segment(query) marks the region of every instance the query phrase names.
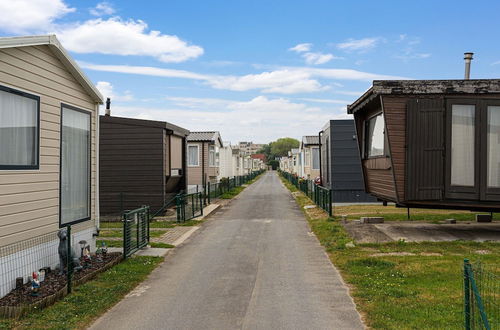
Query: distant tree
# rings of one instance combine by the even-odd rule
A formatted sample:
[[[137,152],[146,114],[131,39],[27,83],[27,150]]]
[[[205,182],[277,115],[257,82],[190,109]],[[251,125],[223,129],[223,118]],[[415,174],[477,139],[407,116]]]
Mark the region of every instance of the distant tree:
[[[301,143],[297,140],[293,138],[285,137],[287,138],[281,138],[277,140],[270,145],[271,149],[271,152],[270,152],[273,157],[272,160],[276,157],[286,156],[291,149],[294,148],[298,148],[300,144]]]
[[[264,144],[261,149],[257,151],[257,153],[261,153],[265,155],[266,157],[266,161],[269,162],[269,161],[274,159],[274,157],[271,153],[271,148],[272,142],[268,144]]]

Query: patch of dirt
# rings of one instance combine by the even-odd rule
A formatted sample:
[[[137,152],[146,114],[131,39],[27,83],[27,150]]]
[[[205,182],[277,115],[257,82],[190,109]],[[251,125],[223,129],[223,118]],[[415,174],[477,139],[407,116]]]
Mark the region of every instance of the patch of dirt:
[[[475,250],[477,251],[473,251],[477,254],[485,255],[487,254],[491,254],[491,251],[487,250]]]
[[[413,256],[417,255],[415,253],[407,252],[388,252],[384,253],[375,253],[370,255],[371,257],[375,257],[392,256]]]
[[[425,256],[444,256],[440,253],[427,252],[423,252],[421,253],[420,254],[420,255]]]
[[[7,295],[0,299],[0,306],[17,306],[26,304],[27,305],[32,304],[46,297],[54,294],[60,291],[65,286],[67,281],[66,274],[59,275],[59,271],[56,269],[45,275],[45,280],[41,284],[38,296],[31,296],[31,284],[29,283],[24,284],[23,287],[18,290],[15,289]],[[75,281],[95,272],[107,264],[118,258],[122,257],[122,253],[115,252],[113,253],[109,253],[99,261],[94,255],[91,260],[91,264],[87,267],[73,274],[73,280]]]
[[[384,233],[379,230],[376,226],[364,224],[357,222],[349,221],[343,225],[346,230],[356,243],[381,243],[392,242],[393,240],[388,236]]]

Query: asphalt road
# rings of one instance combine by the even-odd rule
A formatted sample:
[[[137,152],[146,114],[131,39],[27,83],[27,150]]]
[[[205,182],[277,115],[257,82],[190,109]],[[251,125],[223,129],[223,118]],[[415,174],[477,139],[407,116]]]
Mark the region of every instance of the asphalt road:
[[[167,257],[166,261],[141,285],[95,323],[92,329],[316,329],[363,329],[360,317],[337,270],[333,267],[314,235],[310,233],[306,220],[291,195],[281,183],[277,174],[270,172],[246,189],[233,201],[216,214],[186,242]]]

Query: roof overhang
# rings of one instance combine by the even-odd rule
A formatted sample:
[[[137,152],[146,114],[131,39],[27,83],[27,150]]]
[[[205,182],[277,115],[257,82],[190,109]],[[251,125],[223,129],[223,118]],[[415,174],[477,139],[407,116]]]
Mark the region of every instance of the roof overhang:
[[[463,94],[500,94],[500,79],[473,79],[469,80],[377,80],[373,81],[373,86],[369,89],[357,100],[347,107],[347,113],[352,114],[364,107],[368,103],[380,95],[413,95],[446,94],[450,95]]]
[[[79,67],[66,50],[62,46],[55,35],[40,35],[38,36],[8,37],[0,38],[0,49],[7,48],[37,46],[45,45],[49,47],[57,58],[61,61],[66,68],[88,93],[96,103],[102,104],[104,100],[102,95],[90,80]]]

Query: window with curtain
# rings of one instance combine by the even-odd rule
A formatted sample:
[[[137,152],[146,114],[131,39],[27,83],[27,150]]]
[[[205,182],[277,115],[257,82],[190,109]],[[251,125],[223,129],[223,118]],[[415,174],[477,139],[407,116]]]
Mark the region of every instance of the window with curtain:
[[[488,158],[488,168],[487,179],[488,187],[493,188],[500,188],[500,106],[487,106],[487,121],[488,125],[487,136]]]
[[[216,153],[215,146],[209,146],[209,166],[213,167],[217,166],[216,161]]]
[[[310,166],[310,151],[307,147],[305,150],[305,166]]]
[[[312,148],[312,169],[316,169],[315,170],[319,169],[320,165],[319,154],[319,148]]]
[[[9,88],[0,87],[0,169],[38,169],[38,165],[39,140],[38,134],[39,130],[39,97],[32,95],[16,91]]]
[[[451,185],[458,186],[466,186],[471,187],[475,186],[475,105],[457,105],[452,105],[451,144]]]
[[[91,117],[90,113],[63,106],[62,111],[61,144],[61,172],[60,176],[61,210],[61,226],[81,220],[89,219],[90,215],[90,191],[91,187],[90,174],[90,133]]]
[[[384,146],[385,142],[384,121],[383,114],[378,114],[380,115],[375,116],[368,120],[366,127],[365,141],[366,145],[366,157],[372,157],[383,156],[385,153]]]
[[[188,145],[188,166],[199,166],[199,149],[198,145]]]

